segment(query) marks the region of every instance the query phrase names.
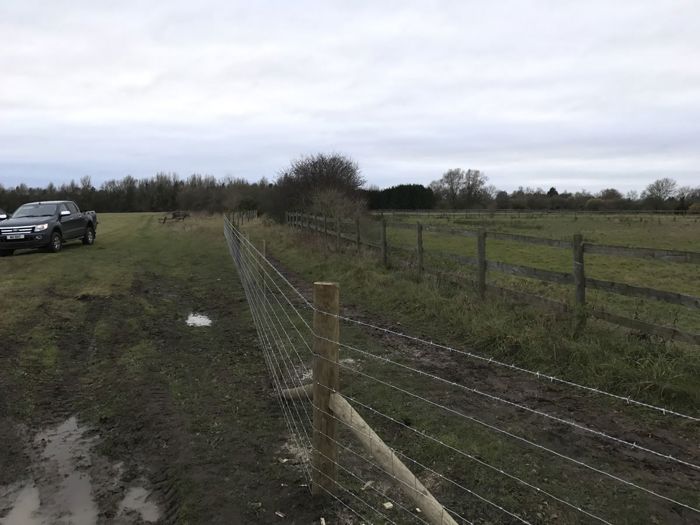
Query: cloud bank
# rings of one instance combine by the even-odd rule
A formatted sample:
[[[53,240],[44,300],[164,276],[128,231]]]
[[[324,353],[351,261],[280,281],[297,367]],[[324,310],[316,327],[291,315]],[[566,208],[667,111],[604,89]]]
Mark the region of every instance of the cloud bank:
[[[91,175],[94,182],[125,175],[148,176],[160,171],[271,179],[292,158],[319,151],[346,152],[358,161],[369,183],[384,186],[402,182],[429,183],[450,167],[481,168],[498,187],[534,186],[592,190],[613,186],[622,190],[639,189],[657,177],[670,176],[687,185],[700,185],[700,6],[696,1],[514,1],[258,2],[204,1],[136,2],[49,2],[0,0],[0,185],[43,184]]]

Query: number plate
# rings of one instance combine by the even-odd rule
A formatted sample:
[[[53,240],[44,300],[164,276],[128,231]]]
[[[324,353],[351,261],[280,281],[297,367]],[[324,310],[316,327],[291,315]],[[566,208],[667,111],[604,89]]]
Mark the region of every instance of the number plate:
[[[7,235],[7,239],[9,240],[13,240],[24,239],[26,235],[22,234],[13,234],[11,235]]]

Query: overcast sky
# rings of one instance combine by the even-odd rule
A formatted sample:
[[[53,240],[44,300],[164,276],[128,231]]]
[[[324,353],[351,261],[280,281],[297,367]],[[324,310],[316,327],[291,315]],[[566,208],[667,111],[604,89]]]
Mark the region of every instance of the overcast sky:
[[[186,2],[0,0],[0,185],[42,185],[90,175],[95,183],[129,174],[142,178],[161,171],[247,178],[274,177],[293,157],[321,151],[336,151],[354,157],[369,183],[384,186],[405,182],[428,183],[452,167],[480,168],[499,189],[525,186],[566,189],[641,189],[653,179],[669,175],[682,184],[700,185],[700,4],[697,0],[511,1],[238,1],[190,0]]]

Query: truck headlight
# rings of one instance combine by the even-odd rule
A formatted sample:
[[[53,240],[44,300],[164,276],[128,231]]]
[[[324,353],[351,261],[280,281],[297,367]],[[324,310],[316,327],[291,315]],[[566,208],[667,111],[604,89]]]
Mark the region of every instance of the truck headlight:
[[[45,224],[41,224],[34,227],[34,231],[37,232],[43,231],[47,229],[48,227],[48,223],[43,223]]]

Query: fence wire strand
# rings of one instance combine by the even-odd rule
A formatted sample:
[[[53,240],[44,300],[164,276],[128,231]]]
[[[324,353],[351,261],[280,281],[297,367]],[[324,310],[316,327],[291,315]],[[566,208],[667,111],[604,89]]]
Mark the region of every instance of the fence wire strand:
[[[312,471],[325,475],[308,460],[312,451],[312,410],[318,410],[306,387],[311,384],[311,362],[322,357],[314,354],[313,340],[326,340],[373,360],[383,366],[396,367],[408,374],[474,395],[495,405],[501,405],[564,425],[597,438],[693,469],[700,469],[700,465],[570,420],[432,373],[341,341],[329,341],[315,332],[306,312],[316,312],[335,317],[341,322],[445,351],[577,390],[604,396],[668,416],[699,422],[699,418],[503,362],[466,350],[462,350],[349,317],[318,310],[230,219],[224,218],[224,233],[230,253],[239,274],[260,343],[261,350],[291,441],[301,458],[299,462],[310,487],[313,479]],[[368,511],[389,523],[396,522],[378,508],[380,499],[387,500],[406,517],[420,523],[428,523],[405,503],[403,498],[378,489],[366,481],[367,467],[376,470],[400,487],[407,484],[365,455],[358,452],[346,442],[323,434],[354,460],[341,464],[340,459],[323,457],[334,464],[344,476],[331,480],[343,495],[321,488],[343,507],[364,521]],[[347,365],[341,361],[338,365],[347,377],[359,376],[397,393],[446,412],[448,416],[468,421],[520,443],[646,494],[698,514],[700,509],[570,456],[511,431],[428,398],[388,380]],[[343,397],[356,406],[483,467],[592,520],[607,524],[612,523],[593,510],[572,502],[459,447],[449,444],[427,431],[414,428],[370,403],[344,393]],[[522,523],[530,523],[521,513],[508,510],[489,496],[480,493],[401,450],[391,448],[395,454],[426,473],[430,473],[457,489],[466,497],[480,502],[500,514]],[[444,505],[443,511],[465,523],[474,523],[453,508]],[[351,432],[360,430],[330,413],[321,411]],[[377,501],[362,497],[355,486],[362,492],[367,486],[378,496]],[[285,393],[294,390],[302,392],[300,399],[286,398]]]

